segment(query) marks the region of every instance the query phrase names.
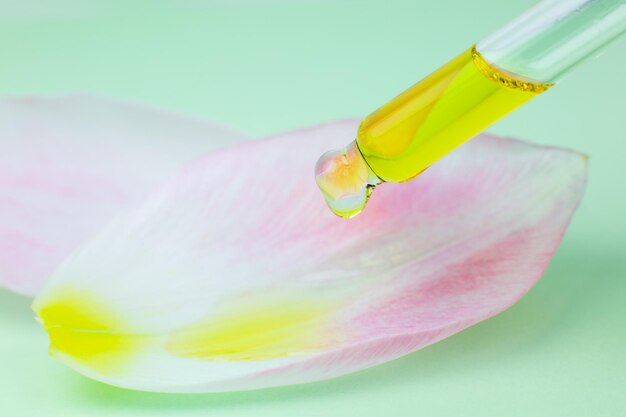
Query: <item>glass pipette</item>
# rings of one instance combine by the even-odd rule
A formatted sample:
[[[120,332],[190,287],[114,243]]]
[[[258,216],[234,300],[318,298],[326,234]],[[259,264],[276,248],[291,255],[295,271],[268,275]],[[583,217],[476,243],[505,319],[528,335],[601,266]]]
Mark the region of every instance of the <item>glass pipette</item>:
[[[361,122],[355,139],[346,148],[327,152],[320,158],[315,168],[316,181],[330,209],[340,217],[353,217],[362,211],[375,187],[383,182],[404,182],[412,179],[448,153],[531,99],[549,89],[569,71],[599,51],[626,31],[626,0],[544,0],[488,37],[470,48],[368,116]]]

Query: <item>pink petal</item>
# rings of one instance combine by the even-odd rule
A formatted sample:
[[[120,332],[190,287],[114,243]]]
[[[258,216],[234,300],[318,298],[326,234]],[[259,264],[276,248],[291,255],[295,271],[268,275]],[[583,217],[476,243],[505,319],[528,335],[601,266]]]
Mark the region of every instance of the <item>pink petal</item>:
[[[338,147],[354,135],[358,123],[347,120],[215,152],[190,165],[136,209],[117,218],[57,271],[47,289],[33,305],[47,327],[76,332],[66,317],[48,314],[59,304],[89,315],[70,299],[84,293],[119,319],[93,319],[118,338],[112,346],[128,346],[77,358],[69,339],[55,338],[51,346],[56,357],[86,375],[111,384],[144,390],[185,392],[238,390],[314,381],[355,371],[398,357],[435,342],[506,309],[527,292],[544,271],[585,191],[586,157],[573,151],[535,146],[517,140],[481,135],[450,155],[410,183],[381,185],[364,212],[354,219],[342,220],[330,213],[312,178],[316,159],[323,151]],[[101,367],[103,358],[119,364],[114,370]],[[94,333],[80,332],[80,343],[87,343]],[[130,347],[133,340],[142,340],[143,345]]]
[[[228,143],[241,140],[243,136],[205,122],[154,109],[87,97],[68,97],[64,98],[28,98],[0,100],[0,284],[18,292],[31,295],[37,293],[46,279],[66,256],[116,214],[127,208],[170,175],[184,163],[200,154]]]

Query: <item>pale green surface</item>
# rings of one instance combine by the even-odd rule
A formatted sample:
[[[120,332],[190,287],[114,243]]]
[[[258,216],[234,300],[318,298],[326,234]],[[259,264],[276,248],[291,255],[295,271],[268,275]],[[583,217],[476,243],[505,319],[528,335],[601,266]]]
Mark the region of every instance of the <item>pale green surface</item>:
[[[556,88],[490,130],[496,133],[516,136],[540,143],[572,147],[591,154],[590,184],[584,202],[544,278],[521,302],[501,315],[405,358],[353,375],[310,385],[245,393],[192,396],[144,394],[107,387],[72,372],[46,355],[46,338],[34,322],[26,299],[0,291],[0,416],[179,416],[534,416],[626,416],[626,211],[625,102],[626,42],[622,39],[602,56],[575,71]],[[20,2],[0,1],[0,51],[0,94],[23,94],[87,92],[149,103],[208,117],[258,135],[348,116],[362,116],[533,3],[529,0],[470,0],[350,2],[327,1],[261,2],[173,1],[155,10],[146,6],[163,2],[102,2],[43,1],[45,8],[24,0]]]

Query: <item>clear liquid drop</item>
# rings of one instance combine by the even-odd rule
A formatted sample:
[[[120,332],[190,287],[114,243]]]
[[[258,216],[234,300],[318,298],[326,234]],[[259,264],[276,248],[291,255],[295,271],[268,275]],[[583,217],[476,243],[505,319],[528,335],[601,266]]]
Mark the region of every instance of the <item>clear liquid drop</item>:
[[[383,181],[373,172],[363,158],[355,141],[342,149],[334,150],[324,153],[317,162],[315,169],[315,179],[331,211],[342,218],[351,218],[360,213],[366,205],[375,187]]]

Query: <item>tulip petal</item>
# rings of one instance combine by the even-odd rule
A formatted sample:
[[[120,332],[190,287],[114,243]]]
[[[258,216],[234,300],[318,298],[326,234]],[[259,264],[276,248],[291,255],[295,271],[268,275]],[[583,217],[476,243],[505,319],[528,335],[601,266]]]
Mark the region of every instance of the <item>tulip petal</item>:
[[[115,215],[143,198],[190,159],[228,143],[242,140],[244,136],[210,124],[158,110],[87,97],[68,97],[64,98],[21,98],[0,100],[0,285],[24,294],[34,295],[64,258]]]
[[[543,273],[582,196],[586,179],[586,158],[577,152],[531,145],[520,141],[481,135],[447,157],[408,184],[382,184],[365,211],[355,219],[343,220],[330,213],[315,183],[312,171],[319,154],[345,142],[356,130],[357,122],[343,121],[214,152],[187,167],[137,208],[119,217],[77,252],[55,273],[46,291],[34,302],[34,309],[51,335],[51,353],[79,372],[106,383],[135,389],[170,392],[198,392],[240,390],[307,382],[337,376],[391,360],[437,341],[504,310],[526,293]],[[77,346],[100,346],[77,356]],[[103,350],[96,338],[104,338],[109,347]],[[81,306],[85,298],[93,308]]]

